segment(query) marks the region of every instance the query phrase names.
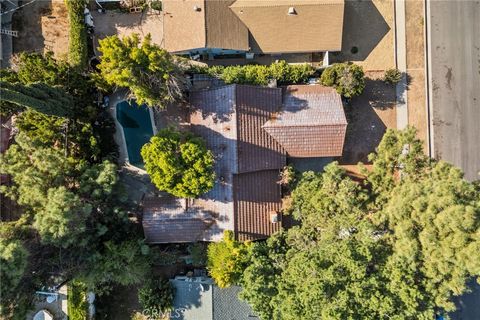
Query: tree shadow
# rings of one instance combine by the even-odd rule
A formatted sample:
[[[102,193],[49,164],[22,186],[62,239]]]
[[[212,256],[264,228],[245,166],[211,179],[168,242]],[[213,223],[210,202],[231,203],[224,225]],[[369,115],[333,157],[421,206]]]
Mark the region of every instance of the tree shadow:
[[[342,52],[333,55],[332,60],[347,61],[362,61],[366,59],[377,45],[390,30],[390,28],[377,8],[371,0],[365,1],[345,1],[344,18],[342,44]]]

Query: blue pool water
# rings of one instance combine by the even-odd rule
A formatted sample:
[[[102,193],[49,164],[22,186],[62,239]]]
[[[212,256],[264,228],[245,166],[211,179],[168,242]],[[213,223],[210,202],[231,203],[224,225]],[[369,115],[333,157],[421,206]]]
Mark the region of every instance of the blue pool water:
[[[116,115],[117,119],[123,128],[130,165],[131,164],[139,167],[143,167],[143,161],[140,153],[142,146],[148,142],[153,135],[153,130],[149,110],[145,105],[139,106],[133,101],[122,101],[116,105]]]

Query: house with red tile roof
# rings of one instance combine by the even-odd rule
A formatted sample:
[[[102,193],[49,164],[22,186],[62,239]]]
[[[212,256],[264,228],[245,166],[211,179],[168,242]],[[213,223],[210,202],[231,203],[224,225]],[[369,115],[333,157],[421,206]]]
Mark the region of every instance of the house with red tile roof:
[[[193,110],[190,115],[190,130],[205,139],[207,146],[215,156],[215,171],[217,180],[212,190],[196,199],[179,199],[168,195],[146,200],[144,204],[143,226],[147,243],[165,243],[205,241],[218,241],[222,239],[224,229],[234,231],[235,238],[242,241],[263,239],[287,225],[281,214],[282,200],[281,187],[278,182],[280,171],[285,167],[288,158],[329,157],[341,156],[347,125],[341,98],[334,89],[317,85],[299,85],[282,88],[271,88],[233,84],[216,88],[190,92],[190,103]]]

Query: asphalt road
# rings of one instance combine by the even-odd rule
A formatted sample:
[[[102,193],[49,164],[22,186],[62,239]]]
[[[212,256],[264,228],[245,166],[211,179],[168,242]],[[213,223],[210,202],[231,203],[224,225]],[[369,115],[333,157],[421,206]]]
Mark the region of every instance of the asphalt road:
[[[479,173],[480,169],[480,0],[432,0],[430,4],[429,34],[430,102],[431,125],[433,141],[433,155],[437,158],[445,160],[463,168],[466,179],[473,180],[480,179]]]

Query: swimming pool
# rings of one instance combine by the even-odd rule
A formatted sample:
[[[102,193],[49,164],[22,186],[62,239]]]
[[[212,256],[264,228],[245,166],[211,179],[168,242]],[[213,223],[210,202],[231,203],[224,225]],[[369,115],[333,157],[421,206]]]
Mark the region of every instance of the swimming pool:
[[[140,153],[142,146],[148,142],[153,135],[153,129],[149,110],[145,105],[138,106],[135,101],[123,101],[116,104],[116,118],[123,128],[127,151],[130,164],[138,167],[143,168],[143,160]]]

